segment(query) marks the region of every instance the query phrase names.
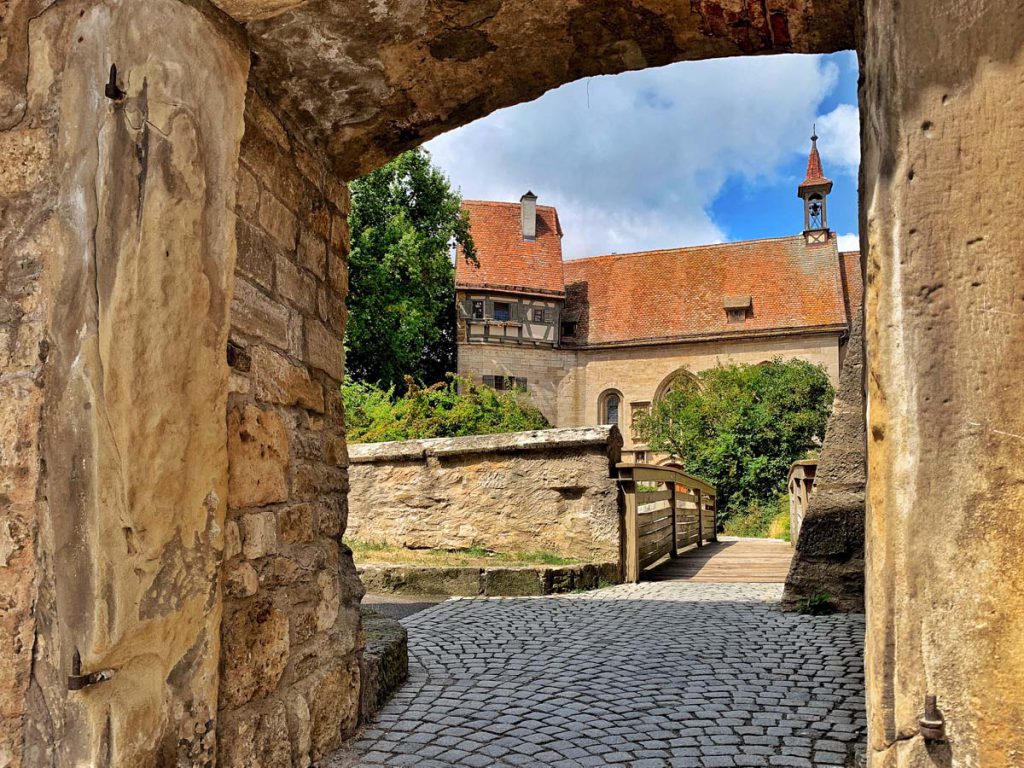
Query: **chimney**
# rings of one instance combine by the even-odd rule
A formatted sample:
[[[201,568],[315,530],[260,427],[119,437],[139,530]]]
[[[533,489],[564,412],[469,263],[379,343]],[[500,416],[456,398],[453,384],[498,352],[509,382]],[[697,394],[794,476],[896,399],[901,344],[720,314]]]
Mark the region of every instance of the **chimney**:
[[[523,239],[532,241],[536,239],[537,221],[536,202],[538,197],[529,191],[521,197],[521,216]]]

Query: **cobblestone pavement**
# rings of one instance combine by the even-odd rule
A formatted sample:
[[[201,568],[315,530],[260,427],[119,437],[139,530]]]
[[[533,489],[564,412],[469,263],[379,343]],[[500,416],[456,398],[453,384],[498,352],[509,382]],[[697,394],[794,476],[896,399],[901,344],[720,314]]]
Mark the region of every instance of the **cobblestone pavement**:
[[[781,613],[776,606],[782,587],[777,584],[706,584],[664,582],[621,586],[585,594],[535,598],[453,599],[406,618],[412,665],[411,679],[347,749],[326,761],[328,768],[360,766],[414,766],[418,768],[532,766],[571,768],[606,765],[651,768],[670,766],[853,766],[865,733],[862,660],[863,616],[851,615],[812,617]]]

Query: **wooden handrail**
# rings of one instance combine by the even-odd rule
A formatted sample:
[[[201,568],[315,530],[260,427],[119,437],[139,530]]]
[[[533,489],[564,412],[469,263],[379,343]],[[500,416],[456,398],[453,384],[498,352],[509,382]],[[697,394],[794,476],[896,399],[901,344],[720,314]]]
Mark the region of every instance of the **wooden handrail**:
[[[676,558],[680,548],[692,545],[703,546],[705,540],[716,541],[717,492],[712,484],[674,468],[654,465],[617,464],[618,480],[623,498],[622,508],[624,515],[621,528],[621,560],[624,581],[637,583],[644,569],[668,556]],[[661,486],[654,491],[646,486]]]

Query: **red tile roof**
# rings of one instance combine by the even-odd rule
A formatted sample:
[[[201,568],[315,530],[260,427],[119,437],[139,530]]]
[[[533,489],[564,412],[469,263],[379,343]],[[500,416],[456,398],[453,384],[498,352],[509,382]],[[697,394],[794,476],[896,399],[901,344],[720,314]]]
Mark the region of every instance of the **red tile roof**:
[[[864,289],[860,253],[855,251],[840,253],[844,291],[847,301],[847,311],[849,315],[860,310],[862,306]]]
[[[564,263],[568,319],[578,318],[577,345],[621,344],[724,335],[744,335],[794,330],[845,328],[847,319],[840,263],[834,237],[827,246],[808,246],[803,236],[790,237],[571,260]],[[750,307],[743,322],[729,322],[725,300],[750,296]]]
[[[560,295],[564,293],[561,240],[562,233],[555,208],[537,205],[537,235],[534,242],[523,240],[519,203],[476,201],[464,201],[463,206],[470,216],[471,232],[476,247],[479,266],[468,263],[459,255],[456,261],[456,284],[458,288],[483,287]]]

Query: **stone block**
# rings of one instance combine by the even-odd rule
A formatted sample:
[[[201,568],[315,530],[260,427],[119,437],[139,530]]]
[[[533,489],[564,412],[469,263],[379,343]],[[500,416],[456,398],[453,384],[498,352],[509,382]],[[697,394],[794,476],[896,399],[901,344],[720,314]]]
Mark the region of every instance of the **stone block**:
[[[222,634],[222,672],[220,686],[221,708],[235,708],[255,699],[263,698],[275,690],[287,664],[289,648],[289,617],[274,605],[269,598],[255,597],[224,622]]]
[[[340,249],[332,247],[329,251],[328,256],[328,285],[337,294],[342,297],[347,296],[348,290],[348,268],[347,259],[343,251]]]
[[[320,535],[335,538],[340,536],[343,532],[345,521],[345,499],[339,495],[333,498],[319,500],[317,507],[317,530]]]
[[[340,295],[326,285],[322,285],[318,291],[317,313],[321,320],[337,333],[343,336],[347,320],[347,307]]]
[[[294,489],[294,495],[296,499],[316,499],[331,495],[342,494],[347,491],[347,475],[343,469],[326,465],[318,462],[300,463],[295,472]]]
[[[253,405],[247,405],[242,409],[233,409],[228,416],[229,489],[228,505],[234,509],[265,505],[288,500],[289,443],[287,430],[279,413],[260,409]]]
[[[342,738],[354,732],[358,722],[359,700],[359,665],[356,657],[352,656],[330,666],[312,688],[309,695],[311,722],[312,757],[315,762],[338,747]]]
[[[391,565],[374,566],[359,566],[358,571],[361,581],[368,591],[377,592],[407,594],[423,594],[465,596],[477,596],[481,594],[481,568],[434,568],[413,566]]]
[[[267,189],[263,189],[261,194],[258,220],[262,228],[287,252],[294,252],[297,244],[298,230],[298,224],[295,214]]]
[[[258,345],[251,348],[252,368],[255,383],[254,394],[258,401],[288,406],[298,406],[322,413],[324,409],[324,398],[322,385],[311,379],[306,368],[292,364],[282,355],[265,346]]]
[[[282,556],[272,556],[262,560],[259,565],[259,582],[262,587],[269,588],[291,585],[299,581],[305,575],[297,562],[291,558]]]
[[[323,371],[340,383],[344,377],[344,364],[345,360],[344,345],[341,337],[330,330],[323,323],[307,317],[303,325],[307,351],[306,360],[313,366]]]
[[[310,502],[293,505],[280,510],[278,514],[278,533],[282,542],[289,545],[307,543],[311,542],[315,536],[313,506]]]
[[[236,201],[238,214],[250,221],[256,221],[260,191],[259,185],[255,177],[249,169],[240,164],[238,169]]]
[[[317,294],[316,282],[313,277],[287,258],[279,256],[277,260],[276,275],[278,295],[306,315],[312,315],[316,312]]]
[[[304,229],[300,235],[298,250],[298,260],[301,265],[322,280],[327,276],[327,246],[325,240],[309,229]]]
[[[544,583],[538,570],[533,568],[487,568],[482,575],[482,593],[487,596],[528,596],[544,594]]]
[[[238,713],[222,712],[218,719],[218,758],[217,765],[221,768],[252,768],[256,766],[263,768],[292,768],[292,751],[289,737],[288,716],[284,704],[275,701],[265,709],[248,709]]]
[[[241,561],[225,566],[224,587],[225,593],[232,598],[240,599],[254,595],[259,590],[259,577],[255,569],[249,562]]]
[[[262,340],[280,349],[289,349],[289,310],[284,306],[270,299],[251,283],[243,279],[236,279],[234,296],[232,302],[231,316],[232,328],[239,333]]]
[[[276,519],[273,511],[268,511],[255,512],[245,515],[239,520],[242,533],[242,553],[246,559],[257,559],[277,552]]]
[[[317,576],[317,585],[320,595],[316,611],[316,627],[318,632],[323,632],[331,628],[337,620],[340,606],[340,596],[338,578],[336,574],[328,571],[320,571]]]
[[[297,768],[308,768],[311,764],[310,750],[312,745],[311,732],[311,717],[308,704],[303,696],[297,692],[293,692],[286,701],[288,725],[292,749],[292,767]]]
[[[275,257],[280,251],[267,235],[246,221],[242,216],[236,218],[236,236],[237,250],[236,269],[237,273],[245,276],[268,291],[272,290],[274,279],[274,267]]]

